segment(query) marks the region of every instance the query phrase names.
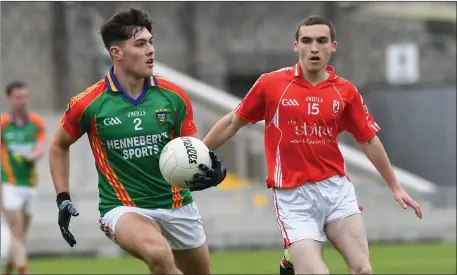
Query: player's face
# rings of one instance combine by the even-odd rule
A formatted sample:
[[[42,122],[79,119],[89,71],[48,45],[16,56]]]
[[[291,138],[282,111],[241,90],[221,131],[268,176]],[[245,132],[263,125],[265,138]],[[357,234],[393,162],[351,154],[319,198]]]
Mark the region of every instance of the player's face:
[[[17,88],[13,90],[11,94],[8,98],[9,104],[13,111],[24,112],[26,111],[28,100],[28,89],[26,88]]]
[[[153,75],[153,71],[155,52],[153,44],[153,36],[145,27],[139,31],[130,39],[124,42],[122,46],[113,46],[111,50],[113,57],[118,60],[119,64],[123,67],[126,72],[130,73],[142,78]]]
[[[294,41],[294,49],[299,55],[300,64],[309,72],[316,72],[324,69],[327,64],[332,53],[336,51],[337,41],[331,42],[330,29],[327,25],[313,25],[309,26],[302,26],[299,31],[298,41]]]

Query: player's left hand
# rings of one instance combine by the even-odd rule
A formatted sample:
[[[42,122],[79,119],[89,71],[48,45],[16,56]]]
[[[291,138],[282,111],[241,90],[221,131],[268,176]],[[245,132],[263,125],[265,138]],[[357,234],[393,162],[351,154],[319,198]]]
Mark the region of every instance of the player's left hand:
[[[397,190],[393,190],[393,194],[395,199],[401,206],[401,207],[405,209],[409,206],[409,207],[413,208],[417,216],[422,219],[422,212],[419,204],[410,197],[406,192],[406,191],[401,188]]]
[[[226,177],[226,168],[222,167],[221,161],[217,155],[212,151],[208,151],[211,158],[212,163],[212,167],[208,167],[208,166],[204,164],[200,164],[199,167],[202,170],[207,174],[203,175],[198,173],[194,175],[195,180],[191,185],[190,191],[200,191],[212,187],[219,185]]]

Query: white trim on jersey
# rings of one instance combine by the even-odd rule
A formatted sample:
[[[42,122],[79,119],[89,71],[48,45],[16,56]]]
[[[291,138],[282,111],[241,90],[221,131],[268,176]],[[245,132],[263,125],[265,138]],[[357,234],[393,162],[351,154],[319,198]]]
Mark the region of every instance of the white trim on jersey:
[[[381,129],[376,122],[374,122],[370,124],[370,126],[375,132],[379,132]]]
[[[272,121],[265,127],[268,128],[272,124],[279,130],[280,134],[280,138],[277,145],[276,153],[275,166],[274,179],[275,183],[275,187],[281,188],[282,186],[282,171],[281,164],[280,147],[280,143],[282,139],[282,130],[280,129],[279,122],[279,110],[281,103],[281,101],[289,87],[290,87],[295,80],[294,78],[286,87],[284,91],[282,93],[278,102],[278,103],[275,114],[273,117]]]
[[[334,89],[335,89],[339,96],[341,100],[342,104],[342,108],[343,110],[345,106],[344,105],[345,103],[342,97],[340,92],[336,87],[334,83],[332,83]]]

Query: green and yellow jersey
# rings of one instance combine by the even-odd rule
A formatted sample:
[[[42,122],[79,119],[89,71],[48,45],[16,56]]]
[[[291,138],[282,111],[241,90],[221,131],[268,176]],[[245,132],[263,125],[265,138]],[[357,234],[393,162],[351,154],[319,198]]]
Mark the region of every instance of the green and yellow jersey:
[[[63,116],[61,122],[62,127],[74,138],[78,138],[87,133],[98,173],[99,209],[101,217],[110,210],[118,206],[129,206],[150,209],[172,209],[181,207],[193,201],[190,191],[179,189],[168,184],[161,175],[159,168],[159,156],[164,146],[175,137],[195,134],[197,130],[193,117],[193,111],[191,103],[188,97],[179,87],[168,81],[155,76],[146,78],[143,92],[138,99],[133,99],[123,91],[114,75],[112,66],[106,77],[71,99],[67,110]]]
[[[35,113],[28,113],[25,119],[24,124],[19,126],[16,122],[14,115],[10,113],[5,112],[1,114],[1,182],[15,185],[23,187],[34,187],[37,181],[37,177],[35,167],[35,163],[27,161],[26,157],[33,152],[36,146],[37,142],[45,141],[46,137],[44,119]]]

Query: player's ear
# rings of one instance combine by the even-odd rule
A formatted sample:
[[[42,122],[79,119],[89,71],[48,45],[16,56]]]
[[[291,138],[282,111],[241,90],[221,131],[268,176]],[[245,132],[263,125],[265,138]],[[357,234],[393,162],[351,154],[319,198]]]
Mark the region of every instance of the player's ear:
[[[109,48],[109,52],[113,59],[122,60],[123,57],[122,50],[119,46],[115,45],[113,45]]]
[[[337,46],[337,41],[336,40],[332,42],[332,51],[333,53],[336,52]]]
[[[298,42],[296,41],[293,42],[294,52],[298,52]]]

